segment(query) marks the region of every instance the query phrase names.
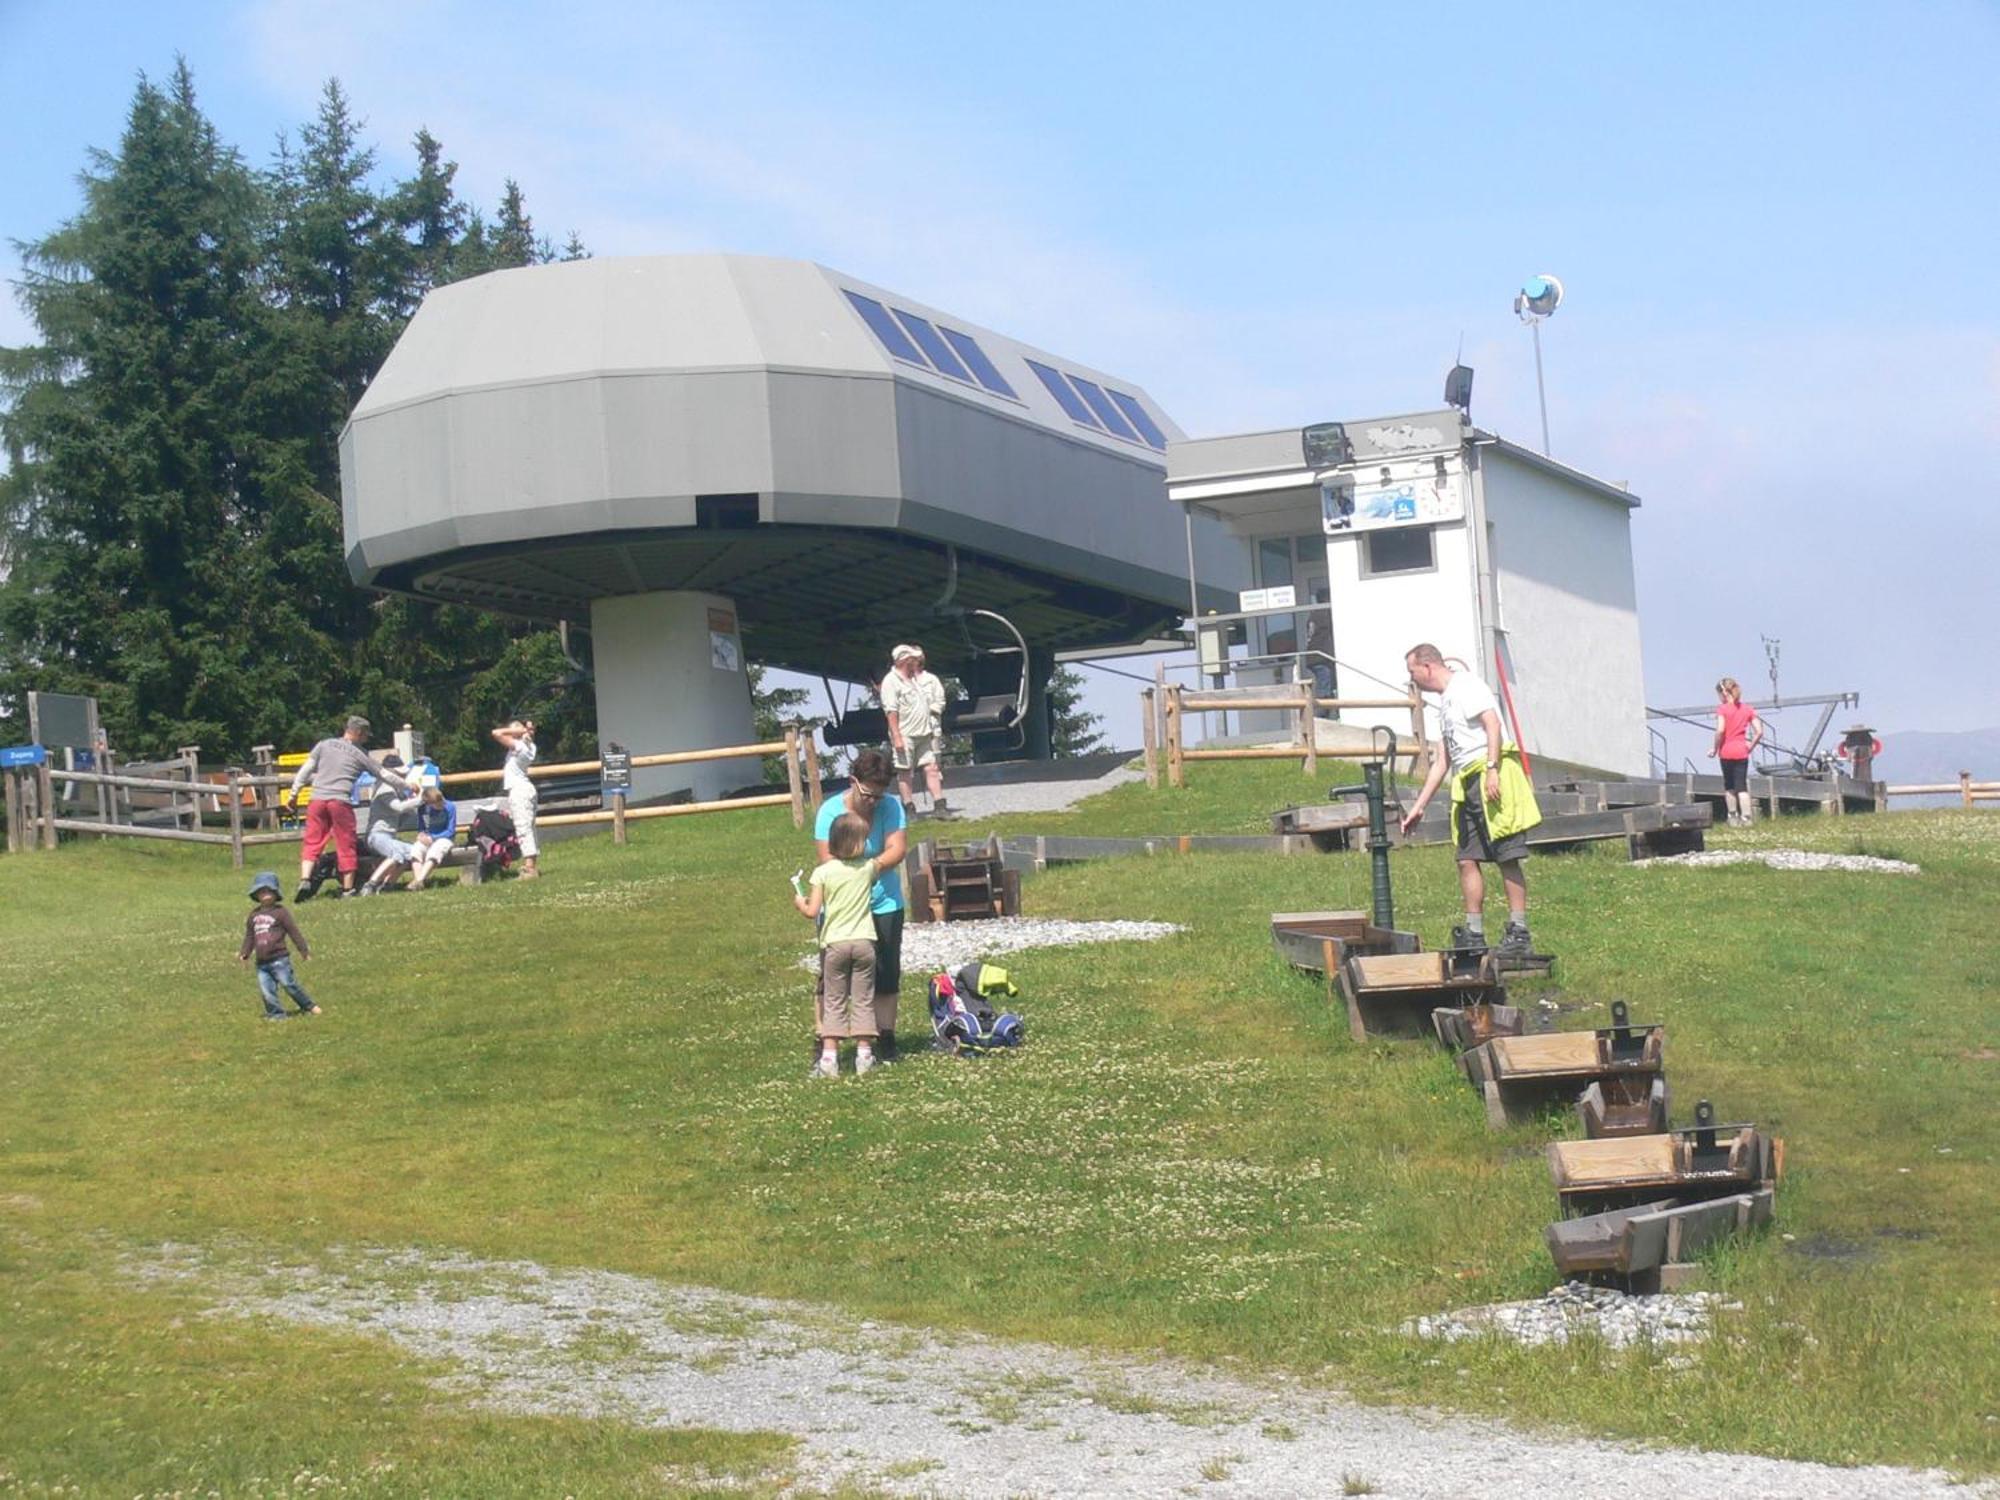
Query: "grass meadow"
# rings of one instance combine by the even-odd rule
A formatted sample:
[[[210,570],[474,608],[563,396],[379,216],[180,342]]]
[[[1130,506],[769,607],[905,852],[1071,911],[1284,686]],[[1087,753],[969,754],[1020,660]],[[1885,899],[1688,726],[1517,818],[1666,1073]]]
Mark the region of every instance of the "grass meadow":
[[[1417,1343],[1393,1331],[1409,1315],[1544,1292],[1553,1282],[1540,1231],[1555,1211],[1542,1145],[1572,1131],[1563,1117],[1497,1134],[1443,1052],[1411,1041],[1356,1045],[1320,985],[1281,966],[1267,941],[1270,911],[1367,905],[1366,856],[1200,855],[1098,863],[1029,877],[1028,915],[1170,919],[1189,930],[1166,941],[1011,954],[1031,1044],[973,1064],[922,1053],[862,1082],[806,1080],[807,934],[785,891],[809,846],[782,810],[636,824],[627,849],[600,838],[554,845],[543,880],[299,908],[315,957],[298,969],[327,1014],[269,1026],[236,955],[248,878],[212,850],[78,844],[0,864],[0,1492],[455,1495],[752,1493],[790,1485],[790,1440],[486,1411],[396,1348],[363,1338],[205,1315],[199,1288],[134,1278],[127,1258],[167,1243],[274,1264],[380,1245],[598,1268],[837,1305],[853,1315],[1288,1372],[1357,1395],[1606,1435],[1809,1459],[2000,1471],[2000,990],[1995,979],[2000,813],[1948,811],[1798,820],[1712,836],[1711,847],[1797,846],[1916,860],[1922,876],[1634,867],[1607,847],[1531,863],[1537,944],[1559,955],[1561,1025],[1590,1026],[1613,997],[1665,1025],[1677,1116],[1701,1098],[1788,1139],[1776,1231],[1716,1253],[1707,1280],[1741,1304],[1707,1345],[1672,1350]],[[1119,834],[1263,831],[1270,811],[1320,788],[1283,765],[1193,767],[1186,792],[1123,787],[1070,814],[1007,819],[1007,830]],[[1456,906],[1448,850],[1396,854],[1398,921],[1438,940]]]

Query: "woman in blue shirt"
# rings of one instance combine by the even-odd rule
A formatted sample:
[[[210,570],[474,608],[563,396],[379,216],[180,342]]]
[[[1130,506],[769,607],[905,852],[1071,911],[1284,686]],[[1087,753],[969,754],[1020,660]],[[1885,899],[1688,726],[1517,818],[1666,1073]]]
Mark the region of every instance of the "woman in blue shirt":
[[[426,777],[423,784],[422,797],[417,809],[417,850],[413,863],[414,873],[411,890],[423,888],[436,866],[450,853],[457,826],[456,805],[444,795],[437,779]]]

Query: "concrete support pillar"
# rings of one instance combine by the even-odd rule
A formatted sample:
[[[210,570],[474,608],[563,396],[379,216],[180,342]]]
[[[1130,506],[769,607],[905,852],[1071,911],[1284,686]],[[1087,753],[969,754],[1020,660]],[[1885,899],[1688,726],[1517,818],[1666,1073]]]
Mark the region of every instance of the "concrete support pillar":
[[[646,754],[747,744],[754,742],[752,706],[736,608],[730,598],[702,592],[658,592],[602,598],[592,602],[591,625],[600,740],[622,743],[636,759]],[[687,789],[697,801],[710,801],[761,779],[761,765],[755,756],[632,770],[632,800],[637,803]]]

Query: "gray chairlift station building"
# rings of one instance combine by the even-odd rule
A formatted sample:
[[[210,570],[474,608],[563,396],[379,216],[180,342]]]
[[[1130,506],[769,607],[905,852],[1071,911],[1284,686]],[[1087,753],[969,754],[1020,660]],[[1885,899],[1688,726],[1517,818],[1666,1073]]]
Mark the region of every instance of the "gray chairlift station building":
[[[1476,428],[1459,408],[1327,425],[1346,443],[1336,461],[1312,460],[1300,428],[1188,440],[1141,386],[807,261],[711,254],[584,261],[496,272],[430,293],[341,433],[343,521],[351,574],[362,585],[589,627],[601,738],[641,753],[745,744],[753,739],[746,661],[857,683],[880,680],[894,643],[913,640],[973,695],[953,716],[983,754],[1047,754],[1046,687],[1060,654],[1086,655],[1175,635],[1189,615],[1245,616],[1242,590],[1282,590],[1290,606],[1247,620],[1250,658],[1224,667],[1243,684],[1296,678],[1313,658],[1308,624],[1364,697],[1401,684],[1405,648],[1427,638],[1509,687],[1508,710],[1536,753],[1623,773],[1647,764],[1629,492]],[[758,777],[754,763],[731,761],[637,773],[639,797],[687,788],[705,800]]]
[[[1058,655],[1163,637],[1191,610],[1230,609],[1250,570],[1244,546],[1216,519],[1175,506],[1166,493],[1166,446],[1182,434],[1139,385],[812,263],[718,254],[589,260],[493,273],[431,292],[353,413],[340,439],[343,523],[351,575],[362,585],[542,619],[589,623],[601,737],[645,753],[751,742],[746,660],[849,681],[879,680],[897,641],[922,643],[935,669],[960,676],[974,696],[1013,695],[1024,671],[1018,645],[979,610],[1001,614],[1027,646],[1026,749],[1047,750],[1046,686]],[[753,765],[730,761],[637,774],[637,796],[689,786],[703,799],[757,776]]]

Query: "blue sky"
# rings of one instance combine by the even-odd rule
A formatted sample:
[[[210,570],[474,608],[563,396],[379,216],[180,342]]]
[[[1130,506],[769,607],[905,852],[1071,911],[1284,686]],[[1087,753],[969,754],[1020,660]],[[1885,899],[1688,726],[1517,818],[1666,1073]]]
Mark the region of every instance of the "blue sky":
[[[419,124],[440,136],[468,195],[490,205],[508,175],[520,179],[539,228],[607,254],[733,249],[813,258],[1137,380],[1194,436],[1431,406],[1462,334],[1480,424],[1536,445],[1532,353],[1509,298],[1531,272],[1562,275],[1570,298],[1544,333],[1555,456],[1631,487],[1649,702],[1700,702],[1721,672],[1763,685],[1762,635],[1781,637],[1786,692],[1858,689],[1877,727],[1953,730],[2000,724],[1992,574],[2000,555],[2000,193],[2000,10],[1990,3],[1553,6],[733,4],[87,4],[0,0],[0,92],[11,149],[0,157],[0,237],[33,237],[73,213],[87,146],[114,146],[134,79],[188,56],[205,109],[253,162],[312,112],[323,79],[338,75],[393,173]],[[1093,695],[1131,739],[1125,682],[1106,677]],[[13,306],[0,310],[0,344],[29,334]]]

